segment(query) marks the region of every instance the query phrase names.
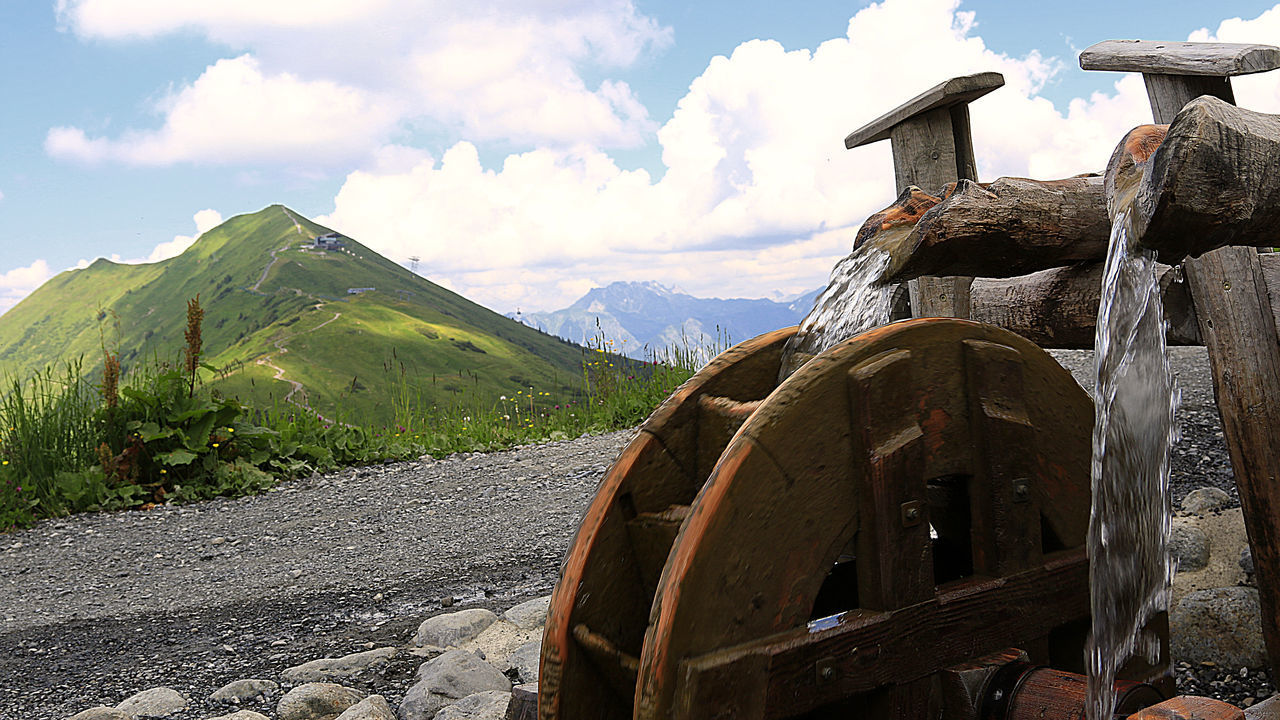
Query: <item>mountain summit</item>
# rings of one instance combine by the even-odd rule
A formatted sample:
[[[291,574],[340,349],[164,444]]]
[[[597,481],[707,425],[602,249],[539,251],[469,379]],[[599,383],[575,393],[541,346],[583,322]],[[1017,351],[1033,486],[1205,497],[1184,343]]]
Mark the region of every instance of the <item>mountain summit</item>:
[[[233,218],[205,233],[181,255],[153,264],[125,265],[99,259],[87,268],[62,272],[0,317],[0,373],[23,379],[47,366],[82,357],[87,372],[101,366],[102,345],[118,350],[125,370],[153,357],[175,359],[183,343],[185,301],[198,295],[205,310],[204,334],[205,361],[223,370],[212,382],[225,392],[262,403],[305,403],[324,413],[377,421],[391,418],[390,398],[410,394],[444,405],[463,393],[478,400],[532,387],[559,395],[569,391],[581,372],[582,349],[503,317],[408,271],[356,241],[312,222],[279,204]]]

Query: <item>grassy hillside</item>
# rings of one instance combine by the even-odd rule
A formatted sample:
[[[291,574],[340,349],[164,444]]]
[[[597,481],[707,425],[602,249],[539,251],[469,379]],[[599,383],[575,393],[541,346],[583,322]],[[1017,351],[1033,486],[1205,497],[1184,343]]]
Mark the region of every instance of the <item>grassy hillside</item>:
[[[183,343],[185,301],[198,294],[205,309],[204,334],[205,361],[224,370],[211,381],[225,392],[261,404],[278,404],[293,391],[291,401],[304,401],[325,415],[372,421],[389,419],[392,402],[410,395],[416,404],[451,404],[462,394],[483,400],[524,388],[566,397],[581,383],[581,348],[516,323],[425,280],[348,238],[341,250],[315,250],[310,239],[330,231],[276,204],[256,213],[238,216],[207,232],[181,256],[149,265],[121,265],[100,259],[86,269],[62,272],[0,318],[0,373],[23,378],[51,364],[83,356],[87,370],[101,365],[101,344],[118,350],[124,370],[152,357],[176,358]],[[348,288],[375,288],[360,294],[348,294]]]

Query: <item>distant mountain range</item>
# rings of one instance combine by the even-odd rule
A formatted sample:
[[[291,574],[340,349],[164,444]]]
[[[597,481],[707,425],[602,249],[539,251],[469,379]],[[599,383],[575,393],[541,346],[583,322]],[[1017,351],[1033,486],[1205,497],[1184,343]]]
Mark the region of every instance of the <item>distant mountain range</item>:
[[[391,403],[413,396],[430,403],[451,404],[459,398],[486,404],[517,389],[531,387],[565,398],[580,381],[583,349],[506,318],[426,280],[347,237],[343,237],[278,204],[257,212],[235,217],[205,233],[181,255],[153,264],[125,265],[99,259],[87,268],[62,272],[0,317],[0,377],[26,378],[48,366],[83,357],[84,370],[91,375],[101,369],[103,345],[118,350],[125,371],[152,357],[175,361],[183,344],[186,300],[198,295],[206,313],[203,328],[205,361],[223,370],[210,381],[225,393],[264,405],[305,402],[323,413],[364,421],[391,420]]]
[[[798,324],[809,311],[821,288],[797,297],[778,300],[698,298],[654,282],[615,282],[605,287],[593,289],[567,308],[551,312],[509,313],[510,317],[538,329],[576,343],[590,343],[600,339],[613,341],[615,351],[643,360],[651,350],[687,344],[691,346],[736,343],[776,329]]]

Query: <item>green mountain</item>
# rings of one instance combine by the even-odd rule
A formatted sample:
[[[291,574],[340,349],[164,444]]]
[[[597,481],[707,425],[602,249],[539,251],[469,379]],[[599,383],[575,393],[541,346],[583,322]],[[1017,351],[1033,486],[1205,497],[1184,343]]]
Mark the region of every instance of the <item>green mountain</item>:
[[[528,388],[567,398],[581,382],[582,348],[501,316],[404,269],[350,238],[338,236],[339,247],[317,248],[315,238],[332,232],[277,204],[259,212],[234,217],[204,234],[180,256],[153,264],[125,265],[99,259],[87,268],[62,272],[0,317],[0,375],[23,378],[48,366],[81,357],[89,373],[101,367],[103,343],[119,350],[123,371],[153,358],[176,360],[184,343],[185,302],[198,294],[205,313],[203,328],[204,361],[223,370],[210,382],[228,394],[261,404],[303,402],[325,415],[377,421],[390,420],[392,398],[408,394],[441,405],[452,405],[461,396],[487,401]]]

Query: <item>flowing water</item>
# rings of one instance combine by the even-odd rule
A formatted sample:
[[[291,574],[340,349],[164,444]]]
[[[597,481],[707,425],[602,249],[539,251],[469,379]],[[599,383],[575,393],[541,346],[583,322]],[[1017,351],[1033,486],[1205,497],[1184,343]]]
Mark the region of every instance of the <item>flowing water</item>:
[[[814,307],[801,323],[798,331],[787,343],[783,352],[779,381],[784,380],[815,355],[841,342],[872,328],[889,323],[891,288],[878,282],[888,265],[891,258],[887,252],[864,245],[853,252],[834,267],[828,285],[815,301]]]
[[[1118,670],[1132,657],[1142,657],[1153,663],[1159,658],[1159,640],[1155,633],[1144,629],[1156,614],[1167,610],[1173,567],[1168,548],[1171,531],[1169,484],[1170,449],[1176,437],[1175,413],[1179,397],[1166,354],[1165,331],[1155,254],[1129,243],[1132,194],[1117,202],[1099,309],[1095,344],[1096,380],[1092,470],[1092,510],[1088,539],[1093,627],[1085,658],[1088,671],[1087,717],[1091,720],[1110,720],[1114,704],[1113,684]]]

